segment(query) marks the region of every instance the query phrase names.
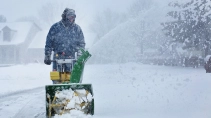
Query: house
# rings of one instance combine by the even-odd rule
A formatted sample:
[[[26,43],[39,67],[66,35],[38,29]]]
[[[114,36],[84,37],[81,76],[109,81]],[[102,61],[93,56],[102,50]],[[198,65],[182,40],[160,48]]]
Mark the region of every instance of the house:
[[[29,22],[14,22],[10,23],[0,23],[0,65],[9,65],[25,63],[27,60],[28,55],[27,54],[27,50],[29,46],[33,40],[36,35],[38,31],[41,31],[41,27],[40,29],[35,23]]]

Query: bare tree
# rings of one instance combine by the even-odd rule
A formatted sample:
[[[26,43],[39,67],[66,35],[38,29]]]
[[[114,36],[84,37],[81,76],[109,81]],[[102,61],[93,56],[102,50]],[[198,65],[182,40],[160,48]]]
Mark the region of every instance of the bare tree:
[[[77,22],[80,22],[81,17],[83,17],[83,15],[84,14],[80,13],[80,10],[76,8],[76,7],[72,1],[70,0],[65,0],[61,1],[57,0],[56,1],[50,2],[46,4],[40,9],[38,15],[39,13],[39,19],[48,27],[55,23],[55,22],[59,22],[57,21],[61,20],[61,16],[64,9],[68,7],[69,8],[71,8],[75,10],[76,12],[77,18]],[[79,14],[81,15],[78,15]]]
[[[0,16],[0,24],[2,22],[6,22],[7,20],[5,16],[1,15]]]
[[[109,9],[106,9],[106,10],[100,13],[97,13],[95,17],[94,18],[93,22],[90,26],[91,31],[95,33],[96,33],[97,37],[96,36],[97,40],[98,40],[108,33],[109,31],[113,29],[118,25],[125,21],[126,21],[126,16],[123,14],[118,13],[114,12]]]
[[[142,12],[147,10],[151,8],[153,4],[153,0],[137,0],[130,6],[129,11],[129,16],[136,17]]]

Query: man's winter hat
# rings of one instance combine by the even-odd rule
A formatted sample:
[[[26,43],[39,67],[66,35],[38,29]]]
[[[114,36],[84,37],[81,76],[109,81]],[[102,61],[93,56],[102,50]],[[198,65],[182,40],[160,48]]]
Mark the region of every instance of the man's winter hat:
[[[63,11],[62,18],[63,19],[65,19],[71,16],[74,16],[76,18],[75,10],[67,8]]]

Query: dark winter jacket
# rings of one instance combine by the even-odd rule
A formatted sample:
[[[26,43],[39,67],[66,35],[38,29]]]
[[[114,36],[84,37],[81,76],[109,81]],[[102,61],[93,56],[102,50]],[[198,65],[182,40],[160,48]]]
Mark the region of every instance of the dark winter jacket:
[[[65,26],[62,21],[60,21],[51,26],[51,27],[48,33],[46,41],[45,50],[45,55],[51,55],[51,52],[54,51],[54,54],[59,54],[65,53],[65,57],[74,57],[75,52],[76,52],[81,48],[85,48],[84,36],[82,31],[79,25],[78,25],[74,23],[70,26]]]
[[[210,61],[205,62],[204,69],[205,67],[206,73],[211,73],[211,59],[208,60]]]

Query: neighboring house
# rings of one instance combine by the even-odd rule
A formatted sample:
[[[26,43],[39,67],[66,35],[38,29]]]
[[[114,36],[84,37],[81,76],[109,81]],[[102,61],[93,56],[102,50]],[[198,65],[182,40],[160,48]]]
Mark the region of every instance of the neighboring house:
[[[31,43],[37,32],[42,30],[34,23],[30,22],[15,22],[11,23],[0,23],[0,65],[10,65],[17,64],[26,63],[28,55],[27,54],[27,49]]]
[[[29,46],[27,50],[28,60],[29,63],[43,63],[44,59],[44,49],[46,41],[47,33],[48,35],[48,30],[42,30],[44,31],[39,31],[36,35],[35,37]]]

